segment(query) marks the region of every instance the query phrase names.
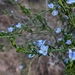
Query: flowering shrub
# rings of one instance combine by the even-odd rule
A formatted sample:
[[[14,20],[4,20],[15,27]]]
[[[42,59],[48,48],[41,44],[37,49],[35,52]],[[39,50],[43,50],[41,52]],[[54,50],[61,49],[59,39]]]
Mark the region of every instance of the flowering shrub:
[[[64,52],[67,56],[67,52],[68,54],[67,58],[65,55],[65,58],[61,57],[65,65],[65,67],[64,72],[63,70],[64,75],[75,75],[75,64],[74,66],[75,60],[75,37],[74,33],[75,23],[75,14],[73,13],[75,8],[75,0],[59,0],[56,2],[54,1],[50,2],[50,0],[48,6],[49,10],[45,10],[43,11],[39,14],[32,14],[30,11],[30,9],[26,8],[19,3],[17,4],[21,7],[20,8],[25,15],[29,18],[29,21],[27,23],[23,24],[19,22],[15,25],[14,25],[11,27],[7,28],[7,31],[4,31],[4,30],[0,32],[0,38],[8,38],[10,41],[13,47],[15,47],[17,52],[23,52],[30,55],[27,56],[29,57],[27,58],[32,58],[36,55],[41,56],[41,55],[46,56],[50,54],[51,52],[60,53],[62,53],[64,57]],[[38,39],[38,37],[34,40],[31,39],[28,43],[27,41],[28,47],[27,49],[25,46],[26,45],[17,45],[15,42],[15,38],[18,36],[26,36],[26,34],[21,34],[22,31],[26,31],[30,33],[31,35],[36,34],[41,34],[41,33],[45,35],[45,36],[47,35],[51,36],[51,35],[53,36],[55,41],[54,42],[52,46],[51,43],[51,42],[45,39],[46,40]],[[57,19],[58,19],[62,22],[62,26],[57,28],[55,29],[57,30],[54,30],[48,26],[47,22],[43,16],[42,15],[48,12],[49,12],[53,15],[52,16],[56,17],[57,15]],[[0,46],[0,49],[2,49],[4,45],[2,43]],[[30,22],[33,25],[29,25]],[[61,56],[59,54],[57,55]],[[18,0],[14,0],[16,1]]]

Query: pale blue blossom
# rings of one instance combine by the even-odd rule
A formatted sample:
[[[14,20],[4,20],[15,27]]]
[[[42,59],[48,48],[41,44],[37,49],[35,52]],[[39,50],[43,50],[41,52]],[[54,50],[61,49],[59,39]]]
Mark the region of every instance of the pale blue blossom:
[[[72,42],[70,38],[68,41],[67,39],[65,43],[68,45],[72,44]]]
[[[34,54],[30,54],[29,53],[28,58],[32,58],[36,55]]]
[[[66,31],[64,34],[67,35]]]
[[[18,0],[13,0],[16,2],[18,2]]]
[[[70,19],[69,18],[66,14],[65,17],[66,19]]]
[[[72,51],[72,49],[69,49],[69,57],[71,60],[75,60],[75,52]]]
[[[49,8],[53,8],[55,6],[53,5],[55,4],[52,3],[48,4],[48,6]]]
[[[53,10],[51,14],[54,16],[57,16],[58,14],[58,10]]]
[[[57,8],[61,8],[60,5],[57,5]]]
[[[69,61],[69,60],[67,57],[64,61],[67,65]]]
[[[14,11],[13,10],[10,11],[13,15]]]
[[[39,53],[45,56],[46,56],[48,52],[48,48],[49,46],[42,45],[40,48],[41,49],[37,52]]]
[[[39,48],[41,45],[44,45],[46,40],[38,40],[37,39],[36,44]]]
[[[69,4],[75,3],[75,0],[67,0],[66,3]]]
[[[21,23],[19,21],[18,24],[17,23],[16,28],[21,28]]]
[[[66,35],[73,36],[73,34],[71,33],[69,34],[65,32],[64,34]]]
[[[70,36],[73,36],[72,32],[71,34],[70,32]]]
[[[61,28],[57,28],[55,32],[58,34],[61,32]]]
[[[47,44],[50,45],[52,43],[49,41],[47,41]]]
[[[57,39],[58,43],[60,41],[62,41],[62,37]]]
[[[13,27],[9,27],[8,29],[7,27],[8,32],[11,32],[15,29]]]
[[[20,64],[19,69],[22,70],[23,68],[22,64],[21,66]]]
[[[36,42],[34,40],[33,44],[36,45]]]

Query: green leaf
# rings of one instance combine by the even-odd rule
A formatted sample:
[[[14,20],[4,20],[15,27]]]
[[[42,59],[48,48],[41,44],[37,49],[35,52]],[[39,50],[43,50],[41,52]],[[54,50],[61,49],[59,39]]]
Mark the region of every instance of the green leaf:
[[[38,22],[39,21],[42,25],[42,30],[46,29],[47,21],[46,23],[45,17],[44,19],[41,15],[37,15]]]
[[[10,39],[12,46],[16,48],[18,46],[16,45],[14,40],[16,39],[11,37]]]
[[[3,46],[4,45],[0,45],[0,52],[2,50]]]
[[[19,4],[20,8],[23,13],[28,16],[30,16],[31,13],[30,13],[29,9],[25,8],[25,6],[23,6],[20,2]]]
[[[3,11],[4,14],[8,14],[8,11],[6,10]]]

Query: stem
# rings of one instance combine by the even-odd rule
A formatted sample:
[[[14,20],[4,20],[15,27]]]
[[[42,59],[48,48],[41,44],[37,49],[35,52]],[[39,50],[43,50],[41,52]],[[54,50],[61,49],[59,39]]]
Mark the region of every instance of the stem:
[[[22,28],[18,30],[17,31],[17,32],[21,30],[23,30],[24,27],[37,18],[37,16],[37,14],[34,18],[30,19],[27,23],[23,24]],[[0,36],[0,38],[6,38],[19,36],[25,36],[22,34],[16,34],[12,35],[9,36],[9,35]],[[39,14],[38,15],[42,15],[49,11],[50,10],[47,10]]]
[[[24,26],[28,25],[28,24],[37,18],[37,15],[36,16],[27,22],[28,23],[23,24],[23,27],[20,29],[22,30]],[[39,14],[38,15],[42,15],[49,11],[50,10],[47,10]]]
[[[48,10],[48,5],[47,7],[48,3],[48,0],[46,0],[46,10]],[[47,12],[46,14],[46,22],[47,20]]]
[[[11,35],[10,36],[8,35],[0,36],[0,38],[6,38],[13,37],[22,36],[26,36],[22,34],[15,34]]]

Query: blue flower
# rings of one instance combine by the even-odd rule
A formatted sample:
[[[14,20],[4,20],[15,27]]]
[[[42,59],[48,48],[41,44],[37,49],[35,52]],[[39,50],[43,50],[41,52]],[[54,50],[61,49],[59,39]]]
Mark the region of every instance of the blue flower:
[[[66,19],[70,19],[69,18],[66,14],[65,17]]]
[[[16,2],[19,0],[14,0]]]
[[[67,39],[66,44],[69,45],[72,43],[71,39],[69,40],[68,41]]]
[[[70,48],[69,51],[69,57],[71,60],[75,60],[75,52],[73,52]]]
[[[36,55],[34,54],[30,54],[29,53],[28,58],[32,58]]]
[[[13,10],[10,11],[13,15],[14,11]]]
[[[64,61],[64,63],[68,64],[69,60],[67,57]]]
[[[36,43],[37,47],[41,47],[39,46],[44,45],[46,40],[37,40]]]
[[[55,32],[58,34],[61,32],[61,28],[57,28]]]
[[[49,8],[53,8],[55,6],[53,5],[55,4],[52,3],[48,4],[48,6]]]
[[[47,41],[47,44],[50,45],[52,43],[49,41]]]
[[[45,46],[43,45],[39,48],[41,49],[37,52],[45,56],[47,55],[48,51],[48,46]]]
[[[75,0],[67,0],[66,3],[69,4],[75,3]]]
[[[34,40],[33,44],[36,45],[36,42]]]
[[[68,35],[66,34],[68,33],[64,32],[65,35]]]
[[[58,14],[58,10],[53,10],[51,14],[54,16],[57,16]]]
[[[19,69],[22,70],[23,68],[22,64],[21,66],[20,64]]]
[[[57,39],[58,43],[60,41],[62,41],[62,37]]]
[[[60,5],[57,5],[57,8],[61,8]]]
[[[21,23],[19,22],[16,26],[16,28],[21,28]]]
[[[8,29],[7,27],[8,32],[11,32],[15,29],[13,27],[9,27]]]

